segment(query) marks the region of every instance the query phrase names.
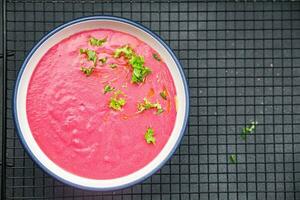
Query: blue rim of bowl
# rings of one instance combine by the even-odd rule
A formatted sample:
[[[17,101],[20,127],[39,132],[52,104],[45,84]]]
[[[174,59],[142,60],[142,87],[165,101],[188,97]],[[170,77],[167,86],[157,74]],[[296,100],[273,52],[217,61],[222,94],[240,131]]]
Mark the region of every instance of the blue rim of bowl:
[[[13,102],[13,116],[15,125],[17,129],[17,133],[20,139],[22,144],[32,159],[47,173],[58,180],[64,183],[80,189],[96,191],[113,191],[122,189],[127,188],[136,184],[140,183],[152,175],[160,169],[172,156],[175,152],[181,141],[183,137],[187,124],[189,112],[189,91],[187,82],[183,71],[182,66],[172,50],[163,40],[161,37],[143,25],[134,21],[128,19],[112,16],[106,16],[102,15],[100,16],[96,16],[82,17],[68,22],[59,26],[51,31],[42,38],[39,41],[30,51],[23,63],[20,70],[15,84]],[[158,166],[148,173],[136,180],[126,184],[113,187],[103,188],[91,187],[78,184],[72,182],[57,175],[51,171],[38,160],[31,151],[26,142],[21,131],[17,115],[17,109],[16,105],[18,88],[19,88],[20,80],[26,67],[28,62],[34,54],[37,49],[50,37],[54,34],[63,29],[69,26],[81,22],[88,21],[90,20],[108,20],[120,22],[128,24],[136,27],[149,34],[165,48],[172,57],[175,62],[180,74],[183,81],[184,89],[186,97],[186,110],[184,118],[183,126],[181,128],[179,137],[168,156],[163,160],[162,160]]]

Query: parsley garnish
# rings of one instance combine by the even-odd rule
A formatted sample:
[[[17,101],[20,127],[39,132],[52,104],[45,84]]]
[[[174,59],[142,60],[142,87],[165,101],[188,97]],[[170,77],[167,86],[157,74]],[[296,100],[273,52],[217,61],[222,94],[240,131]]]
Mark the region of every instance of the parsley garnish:
[[[252,122],[250,123],[252,124],[245,126],[247,127],[244,127],[242,131],[241,138],[244,140],[246,140],[247,135],[250,134],[255,131],[257,123],[258,122],[254,121]]]
[[[165,100],[167,100],[167,91],[166,90],[162,90],[164,91],[160,92],[160,96]]]
[[[122,54],[123,55],[128,59],[131,58],[134,53],[132,49],[133,48],[131,48],[127,45],[124,46],[116,49],[114,55],[115,58],[119,58]]]
[[[161,108],[157,108],[157,114],[160,114],[164,112],[164,110],[160,107]]]
[[[161,61],[161,59],[155,52],[153,55],[153,58],[157,60],[157,61]]]
[[[90,76],[93,71],[94,71],[94,67],[83,67],[82,65],[81,70],[86,76]]]
[[[142,112],[146,110],[153,109],[151,108],[156,108],[157,110],[157,112],[155,113],[160,114],[163,112],[164,112],[164,111],[160,104],[158,103],[152,103],[145,98],[144,97],[144,101],[142,103],[138,103],[138,112]]]
[[[153,143],[151,144],[155,144],[156,140],[154,136],[154,130],[152,128],[148,128],[144,136],[145,139],[148,144]]]
[[[237,159],[236,155],[231,155],[230,154],[229,159],[230,164],[236,164],[237,163]]]
[[[94,65],[95,66],[97,62],[97,55],[95,51],[94,50],[84,49],[80,49],[80,53],[83,54],[87,55],[88,60],[93,61]]]
[[[100,58],[99,61],[103,64],[105,64],[107,61],[107,57],[102,57],[104,58]]]
[[[97,39],[93,37],[92,36],[89,40],[90,44],[93,46],[102,46],[107,40],[107,38],[101,39]]]
[[[104,94],[105,94],[114,90],[116,88],[109,86],[111,85],[106,85],[104,88]]]
[[[143,57],[134,55],[134,57],[133,55],[129,61],[133,69],[132,78],[132,82],[135,83],[143,82],[146,76],[151,73],[151,70],[147,67],[144,66],[144,61]]]
[[[127,45],[124,46],[116,49],[114,55],[115,58],[119,58],[121,55],[125,55],[123,56],[128,59],[129,63],[133,69],[132,78],[132,83],[139,83],[144,81],[146,76],[151,73],[151,71],[148,67],[144,66],[144,58],[141,56],[136,55],[132,48]]]
[[[117,67],[117,64],[112,63],[111,65],[110,63],[110,67],[113,69]]]
[[[110,99],[109,107],[117,111],[120,111],[124,105],[125,105],[126,101],[124,98],[120,98],[119,95],[122,93],[119,89],[118,91],[114,93],[114,94]]]

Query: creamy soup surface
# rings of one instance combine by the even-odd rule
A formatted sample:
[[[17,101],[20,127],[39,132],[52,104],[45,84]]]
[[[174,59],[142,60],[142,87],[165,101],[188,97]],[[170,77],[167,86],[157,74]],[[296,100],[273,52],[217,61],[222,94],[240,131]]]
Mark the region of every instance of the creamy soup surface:
[[[79,176],[96,179],[109,179],[121,177],[137,171],[153,160],[159,153],[167,142],[174,127],[176,116],[176,92],[173,80],[166,65],[158,53],[153,50],[149,45],[128,34],[111,30],[98,29],[78,33],[60,42],[51,48],[40,60],[31,78],[28,90],[26,105],[27,115],[31,131],[37,143],[44,153],[56,164],[66,170]]]

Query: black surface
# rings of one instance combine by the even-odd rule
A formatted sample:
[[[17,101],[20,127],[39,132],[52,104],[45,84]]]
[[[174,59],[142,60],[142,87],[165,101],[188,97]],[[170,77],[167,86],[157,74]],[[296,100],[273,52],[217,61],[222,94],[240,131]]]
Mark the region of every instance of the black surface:
[[[7,88],[7,113],[7,136],[1,144],[6,145],[7,154],[5,168],[7,172],[2,178],[6,191],[3,195],[8,199],[161,199],[198,199],[205,200],[228,199],[293,200],[300,199],[300,75],[300,2],[227,2],[222,3],[194,1],[185,1],[175,3],[151,1],[109,1],[72,3],[68,1],[44,1],[39,2],[8,1],[6,7],[7,49],[15,54],[5,58],[7,62]],[[160,171],[143,183],[122,191],[104,193],[83,191],[69,187],[56,181],[37,168],[20,145],[13,126],[11,105],[13,84],[22,62],[30,49],[45,33],[64,22],[83,16],[102,14],[120,16],[140,22],[160,35],[172,47],[182,63],[190,86],[191,102],[190,120],[183,142],[173,157]],[[243,127],[254,120],[258,122],[257,130],[244,142],[240,137]],[[229,157],[232,153],[237,155],[237,164],[229,164]]]
[[[0,38],[0,64],[1,68],[0,77],[0,82],[3,83],[3,75],[2,71],[3,65],[3,42],[2,25],[2,21],[4,20],[0,20],[0,33],[1,31]],[[3,130],[2,127],[2,113],[3,105],[2,107],[3,98],[0,98],[0,114],[1,112],[0,119],[0,129]],[[0,150],[0,163],[1,163],[0,167],[1,169],[2,161],[2,150]],[[2,149],[2,135],[1,133],[0,140],[0,149]],[[3,94],[3,87],[1,87],[0,90],[0,94]],[[0,9],[0,16],[2,16],[2,9]],[[2,177],[2,170],[0,170],[0,177]],[[0,189],[1,187],[1,182],[0,184]]]

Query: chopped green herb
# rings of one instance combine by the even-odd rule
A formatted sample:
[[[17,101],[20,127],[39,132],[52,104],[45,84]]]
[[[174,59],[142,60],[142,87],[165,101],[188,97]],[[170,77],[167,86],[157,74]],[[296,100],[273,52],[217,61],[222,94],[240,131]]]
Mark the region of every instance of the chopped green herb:
[[[86,76],[90,76],[94,70],[94,67],[83,67],[82,65],[81,70]]]
[[[231,155],[230,154],[229,159],[230,164],[236,164],[237,163],[237,159],[236,155]]]
[[[110,63],[110,67],[113,69],[117,67],[117,64],[112,63],[111,65]]]
[[[87,55],[88,60],[93,61],[94,65],[96,65],[97,61],[97,55],[95,51],[94,50],[84,49],[80,49],[80,53],[83,54]]]
[[[145,98],[144,97],[144,102],[142,103],[138,103],[138,111],[141,112],[145,110],[147,110],[153,108],[152,103],[150,102]]]
[[[157,110],[157,114],[160,114],[164,112],[165,111],[161,108],[158,108]]]
[[[144,59],[143,57],[134,55],[134,57],[133,55],[129,61],[129,65],[130,63],[133,69],[132,80],[133,83],[136,83],[143,82],[146,76],[151,73],[151,70],[147,67],[144,66]]]
[[[162,90],[164,91],[160,92],[160,96],[165,100],[167,100],[167,91],[166,90]]]
[[[255,131],[257,123],[258,122],[254,121],[252,122],[251,123],[251,124],[246,126],[246,127],[243,128],[241,136],[242,139],[245,140],[247,139],[247,135],[253,133]]]
[[[131,48],[127,45],[124,46],[116,49],[114,55],[115,58],[119,58],[122,54],[123,55],[128,59],[131,58],[134,53],[132,49],[133,48]]]
[[[114,90],[115,90],[115,88],[110,86],[111,85],[106,85],[104,88],[104,94],[105,94]]]
[[[103,64],[105,64],[107,61],[107,57],[102,57],[104,58],[100,58],[99,61]]]
[[[117,111],[120,111],[124,105],[125,105],[126,101],[124,98],[120,98],[119,96],[122,92],[120,91],[116,91],[118,92],[115,92],[113,96],[112,96],[110,100],[109,107]]]
[[[92,36],[89,40],[90,44],[93,46],[102,46],[107,40],[107,38],[101,39],[97,39],[93,37]]]
[[[154,105],[157,110],[157,113],[155,114],[160,114],[164,112],[164,111],[160,104],[158,103],[154,104]]]
[[[146,76],[151,73],[151,70],[148,68],[146,67],[141,69],[135,68],[134,69],[132,76],[132,83],[137,83],[142,82],[144,81]]]
[[[151,71],[148,67],[144,66],[144,58],[141,56],[136,55],[132,48],[127,45],[116,49],[114,56],[115,58],[119,58],[122,54],[123,55],[128,59],[129,63],[133,69],[132,78],[132,83],[139,83],[144,81],[146,76],[151,73]]]
[[[148,144],[155,144],[156,140],[154,136],[154,130],[152,128],[148,128],[144,136],[145,139]]]
[[[152,103],[145,98],[144,97],[144,101],[142,103],[138,103],[138,112],[142,112],[146,110],[152,109],[153,108],[157,109],[157,112],[155,113],[160,114],[164,112],[164,111],[160,104],[158,103]]]
[[[124,106],[126,102],[125,99],[121,98],[120,99],[112,98],[110,102],[109,107],[117,111],[121,110],[123,106]]]
[[[142,56],[138,56],[135,55],[131,56],[131,57],[129,61],[129,65],[130,64],[136,68],[142,68],[144,64],[144,58]]]
[[[155,52],[153,55],[153,58],[157,60],[157,61],[161,61],[161,59]]]

